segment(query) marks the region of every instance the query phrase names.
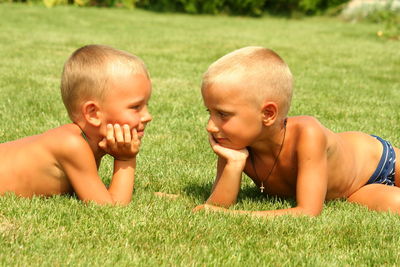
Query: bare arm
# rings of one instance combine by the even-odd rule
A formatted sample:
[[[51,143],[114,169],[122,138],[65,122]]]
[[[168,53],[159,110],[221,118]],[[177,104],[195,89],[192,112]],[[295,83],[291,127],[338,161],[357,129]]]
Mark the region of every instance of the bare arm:
[[[236,203],[237,197],[240,190],[241,179],[241,175],[243,170],[240,163],[219,163],[223,160],[219,158],[218,161],[218,165],[221,166],[221,176],[217,177],[213,187],[212,193],[205,203],[209,204],[213,204],[221,206],[228,207]]]
[[[98,175],[97,168],[93,154],[89,146],[82,140],[75,141],[71,146],[70,151],[67,152],[61,163],[79,199],[86,202],[92,201],[101,204],[128,204],[131,200],[133,189],[136,164],[136,156],[139,150],[140,141],[134,128],[131,133],[128,127],[114,127],[111,125],[107,127],[107,137],[98,144],[105,151],[114,157],[114,171],[110,187],[107,189]]]
[[[236,150],[230,149],[223,147],[217,143],[215,141],[211,135],[209,135],[209,139],[211,146],[214,151],[218,156],[217,171],[217,175],[212,190],[212,192],[206,203],[221,206],[228,207],[235,203],[240,189],[241,180],[241,176],[245,165],[248,154],[247,149],[240,150]]]
[[[298,159],[298,173],[296,191],[296,196],[297,206],[292,208],[276,210],[258,211],[231,210],[211,205],[205,205],[197,208],[197,210],[204,209],[212,211],[219,211],[237,214],[247,214],[259,217],[264,217],[284,215],[300,215],[315,216],[319,215],[322,211],[327,189],[327,157],[326,153],[327,145],[327,140],[325,135],[319,127],[310,126],[300,135],[297,149]],[[214,204],[208,202],[205,204]]]
[[[306,215],[315,216],[319,215],[322,211],[327,191],[328,183],[328,178],[327,137],[321,128],[313,125],[307,128],[300,136],[297,154],[298,154],[298,171],[296,193],[297,209]]]
[[[100,142],[99,146],[110,155],[114,157],[114,171],[110,186],[108,190],[114,202],[114,203],[127,204],[131,201],[134,184],[134,177],[136,166],[136,156],[139,151],[140,142],[135,128],[130,132],[128,125],[124,125],[122,129],[118,124],[113,127],[112,125],[107,125],[107,133],[106,140]]]
[[[114,170],[111,182],[108,191],[112,198],[114,203],[123,204],[127,204],[131,202],[133,192],[134,184],[134,177],[136,166],[136,160],[125,161],[121,161],[114,158]]]

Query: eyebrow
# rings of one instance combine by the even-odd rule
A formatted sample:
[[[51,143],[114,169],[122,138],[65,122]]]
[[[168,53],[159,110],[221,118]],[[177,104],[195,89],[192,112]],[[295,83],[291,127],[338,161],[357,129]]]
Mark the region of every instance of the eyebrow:
[[[146,100],[146,97],[139,96],[137,97],[130,98],[128,99],[129,103],[137,103],[142,102]]]
[[[146,102],[145,99],[146,98],[135,98],[137,99],[129,100],[128,99],[127,105],[129,106],[141,104],[144,102]]]
[[[235,110],[229,110],[218,107],[216,108],[211,109],[215,111],[218,112],[230,114],[234,114],[235,112]],[[209,111],[211,110],[208,108],[206,109]]]

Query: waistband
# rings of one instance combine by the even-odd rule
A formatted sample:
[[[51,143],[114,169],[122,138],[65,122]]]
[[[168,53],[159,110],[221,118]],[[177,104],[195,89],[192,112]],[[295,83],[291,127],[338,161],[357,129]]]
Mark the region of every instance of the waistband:
[[[390,167],[394,168],[395,154],[394,150],[391,144],[387,141],[378,136],[372,135],[371,135],[381,142],[383,146],[383,150],[382,155],[377,168],[367,183],[368,184],[375,182],[375,180],[381,176],[388,176],[392,170]]]

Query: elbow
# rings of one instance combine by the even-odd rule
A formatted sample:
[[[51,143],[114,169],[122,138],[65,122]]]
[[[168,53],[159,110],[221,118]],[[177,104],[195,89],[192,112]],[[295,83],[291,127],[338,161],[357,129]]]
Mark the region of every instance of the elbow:
[[[320,212],[308,212],[303,214],[311,218],[318,217],[320,214]]]
[[[118,206],[123,207],[128,205],[130,203],[128,202],[115,202],[111,205],[116,206]]]
[[[131,201],[131,198],[120,199],[117,197],[113,198],[115,197],[109,196],[111,197],[104,198],[88,199],[84,199],[80,198],[83,202],[88,204],[91,203],[101,206],[124,206],[128,205]]]
[[[113,206],[126,206],[131,202],[132,198],[132,196],[122,196],[115,194],[111,194],[109,200],[108,198],[107,202],[110,202],[106,204],[111,204]]]
[[[131,199],[127,200],[129,199],[125,200],[112,200],[114,201],[110,204],[113,206],[127,206],[131,201]]]
[[[130,202],[130,200],[113,200],[115,199],[108,201],[89,201],[98,205],[103,206],[127,206]]]

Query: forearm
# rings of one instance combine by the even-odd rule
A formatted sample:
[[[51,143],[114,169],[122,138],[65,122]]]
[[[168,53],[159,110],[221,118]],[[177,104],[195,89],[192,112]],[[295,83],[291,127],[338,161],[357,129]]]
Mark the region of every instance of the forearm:
[[[256,217],[265,217],[280,216],[284,215],[301,216],[306,216],[313,217],[319,215],[317,214],[312,214],[308,212],[306,210],[299,207],[292,207],[294,208],[282,209],[275,210],[257,211],[238,211],[238,213],[247,214],[249,214]]]
[[[242,164],[226,164],[221,174],[213,188],[212,192],[206,203],[209,204],[221,206],[228,207],[236,202],[238,194],[240,189],[241,179],[243,168]]]
[[[235,210],[231,210],[224,208],[214,206],[210,205],[205,205],[204,209],[209,211],[222,212],[241,215],[245,214],[250,215],[256,217],[269,217],[286,215],[299,216],[305,216],[314,217],[318,215],[320,214],[311,213],[304,209],[299,207],[290,208],[286,209],[273,210],[257,211]]]
[[[109,186],[108,190],[115,204],[127,204],[131,201],[134,185],[134,178],[136,166],[136,158],[130,160],[124,161],[118,160],[114,160],[114,171],[110,186]]]

